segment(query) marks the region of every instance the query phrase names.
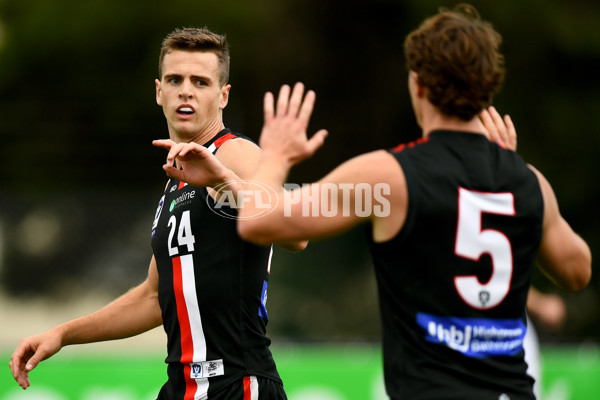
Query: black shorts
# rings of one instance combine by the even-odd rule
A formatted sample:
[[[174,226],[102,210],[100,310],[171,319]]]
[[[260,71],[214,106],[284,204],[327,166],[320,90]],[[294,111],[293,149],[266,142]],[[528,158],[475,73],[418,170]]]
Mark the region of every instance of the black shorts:
[[[209,400],[256,400],[260,399],[277,400],[288,400],[282,384],[276,381],[266,378],[254,376],[246,376],[225,388],[217,394],[210,395]]]

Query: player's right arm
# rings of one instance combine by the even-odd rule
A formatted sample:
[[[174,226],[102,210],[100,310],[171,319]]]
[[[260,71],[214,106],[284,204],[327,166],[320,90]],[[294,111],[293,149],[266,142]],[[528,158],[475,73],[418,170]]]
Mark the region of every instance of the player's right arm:
[[[544,204],[543,231],[538,256],[542,269],[546,275],[560,287],[564,289],[573,291],[582,289],[588,284],[591,278],[591,252],[586,242],[577,234],[573,230],[560,214],[557,200],[550,184],[540,172],[531,167],[536,174],[541,188]]]
[[[158,301],[158,275],[156,262],[153,256],[150,265],[147,279],[142,283],[129,291],[98,311],[62,324],[43,333],[22,339],[12,355],[9,365],[14,378],[21,387],[25,389],[30,386],[29,373],[34,368],[42,361],[54,355],[63,347],[69,345],[97,342],[125,338],[142,333],[158,326],[162,323],[161,310]]]

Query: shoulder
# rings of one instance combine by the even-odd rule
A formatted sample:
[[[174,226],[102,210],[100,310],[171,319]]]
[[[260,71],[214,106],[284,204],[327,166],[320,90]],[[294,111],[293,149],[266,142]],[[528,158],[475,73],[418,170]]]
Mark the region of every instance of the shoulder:
[[[393,182],[399,178],[403,178],[402,170],[399,163],[391,153],[385,150],[378,150],[362,154],[354,157],[343,163],[331,172],[328,176],[339,176],[354,177],[354,180],[362,181],[366,183]]]
[[[238,136],[223,143],[215,154],[216,158],[226,167],[230,169],[237,174],[240,178],[245,179],[249,178],[257,166],[259,161],[261,150],[254,142],[243,136]]]

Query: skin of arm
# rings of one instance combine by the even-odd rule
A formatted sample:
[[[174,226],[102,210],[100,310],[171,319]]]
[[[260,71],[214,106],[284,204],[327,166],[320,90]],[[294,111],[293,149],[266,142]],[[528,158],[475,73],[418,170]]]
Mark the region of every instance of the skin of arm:
[[[587,244],[580,236],[576,234],[560,214],[557,200],[553,190],[546,178],[534,167],[530,166],[537,176],[542,193],[544,205],[543,230],[542,239],[538,255],[542,271],[558,286],[567,290],[580,290],[588,284],[591,278],[591,253]],[[491,140],[508,149],[516,151],[517,143],[516,131],[511,119],[507,114],[503,119],[495,109],[491,107],[487,110],[483,110],[480,116]],[[554,305],[557,312],[555,319],[559,318],[560,310],[565,308],[559,296],[546,296],[531,287],[528,298],[528,308],[530,305],[532,315],[538,315],[543,319],[545,311],[541,305]]]
[[[542,325],[548,329],[556,330],[562,327],[566,319],[567,309],[562,297],[556,294],[546,294],[542,293],[535,288],[531,287],[528,294],[527,301],[527,310],[532,317]]]
[[[300,238],[321,238],[341,232],[359,223],[370,220],[373,224],[374,239],[378,241],[386,240],[399,231],[406,215],[407,203],[406,185],[401,168],[392,155],[384,151],[377,151],[356,157],[344,163],[318,182],[287,192],[281,189],[291,167],[309,157],[322,145],[327,134],[326,130],[320,130],[308,140],[306,130],[315,100],[315,93],[309,90],[304,97],[304,86],[298,82],[293,89],[286,85],[282,86],[276,105],[272,93],[266,93],[264,103],[265,121],[260,140],[262,150],[261,159],[252,179],[271,188],[280,199],[274,211],[259,218],[248,218],[258,212],[253,201],[245,203],[238,221],[238,231],[243,238],[259,243],[268,243],[274,239],[292,240]],[[305,206],[309,198],[316,198],[317,206],[327,202],[334,212],[324,216],[318,206],[316,212],[311,205]],[[362,194],[363,202],[360,213],[355,212],[357,204],[357,194]],[[367,191],[359,192],[358,187],[366,188]]]
[[[560,214],[557,200],[553,190],[546,178],[534,167],[530,166],[537,176],[541,188],[544,204],[544,214],[542,239],[538,253],[538,257],[542,271],[559,287],[566,290],[575,291],[582,289],[588,284],[591,278],[591,252],[585,241],[577,234],[573,230]]]
[[[272,93],[265,94],[264,107],[264,124],[259,144],[263,150],[260,163],[252,179],[266,185],[287,201],[279,202],[275,211],[257,219],[244,218],[258,213],[251,201],[241,210],[238,231],[243,238],[260,243],[266,243],[277,238],[290,239],[304,237],[309,239],[327,237],[348,229],[361,222],[370,220],[373,228],[373,241],[378,242],[386,241],[396,235],[404,224],[408,207],[408,194],[404,174],[401,167],[391,154],[385,151],[377,151],[356,157],[344,163],[318,182],[287,193],[274,189],[281,187],[291,167],[312,155],[322,144],[327,134],[325,130],[318,131],[313,137],[307,139],[306,130],[315,100],[315,92],[309,91],[303,99],[304,86],[299,83],[292,89],[286,85],[282,86],[276,105]],[[502,118],[495,108],[491,107],[481,113],[482,125],[488,132],[488,137],[504,147],[516,148],[516,132],[509,116]],[[289,200],[311,198],[323,199],[335,205],[338,211],[335,215],[326,217],[307,214],[301,203],[295,203]],[[370,197],[364,200],[372,208],[365,210],[363,202],[361,209],[365,211],[359,216],[355,211],[358,185],[370,187]],[[345,207],[349,208],[347,213],[340,212]]]
[[[47,359],[57,353],[63,346],[127,338],[145,332],[162,324],[161,310],[158,301],[158,276],[156,263],[153,257],[150,263],[148,275],[146,280],[98,311],[67,322],[45,332],[37,335],[22,339],[12,355],[9,365],[14,378],[21,387],[25,389],[30,386],[29,373],[42,361]]]
[[[203,146],[193,142],[189,143],[176,143],[170,140],[154,140],[154,145],[168,150],[167,161],[163,168],[168,176],[193,185],[209,187],[212,197],[217,198],[222,194],[219,189],[226,189],[231,192],[237,197],[239,191],[245,189],[245,180],[250,179],[259,162],[261,154],[260,148],[248,140],[228,140],[220,147],[215,156]],[[280,240],[274,243],[283,248],[290,251],[300,251],[306,248],[309,241],[302,239],[292,241]],[[181,166],[183,169],[178,169],[175,165]]]

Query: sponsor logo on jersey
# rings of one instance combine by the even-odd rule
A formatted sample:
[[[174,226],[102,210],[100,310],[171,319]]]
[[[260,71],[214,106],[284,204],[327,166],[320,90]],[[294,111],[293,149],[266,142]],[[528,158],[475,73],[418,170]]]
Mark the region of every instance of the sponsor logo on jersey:
[[[526,324],[520,319],[499,319],[465,318],[438,316],[422,313],[417,313],[417,323],[424,331],[426,341],[434,343],[444,345],[469,357],[482,358],[493,356],[508,356],[517,354],[523,349],[523,341],[526,331]]]
[[[171,213],[175,208],[188,204],[190,204],[194,197],[195,197],[196,191],[192,190],[193,191],[185,192],[173,200],[172,201],[170,205],[169,210]]]

